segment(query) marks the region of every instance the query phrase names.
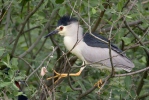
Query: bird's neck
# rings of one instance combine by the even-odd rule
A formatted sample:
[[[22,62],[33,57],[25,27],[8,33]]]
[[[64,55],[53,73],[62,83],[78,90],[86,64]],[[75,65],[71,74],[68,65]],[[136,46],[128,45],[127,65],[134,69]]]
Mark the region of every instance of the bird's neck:
[[[70,50],[76,45],[77,47],[77,44],[83,41],[83,33],[82,35],[83,31],[83,30],[81,26],[79,26],[75,31],[75,29],[69,32],[71,32],[71,35],[65,36],[64,39],[64,43],[67,49]]]

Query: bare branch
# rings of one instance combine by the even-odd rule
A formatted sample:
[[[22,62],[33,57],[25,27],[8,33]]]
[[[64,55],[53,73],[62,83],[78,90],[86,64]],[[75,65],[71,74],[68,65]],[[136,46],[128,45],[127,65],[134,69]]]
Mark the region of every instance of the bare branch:
[[[29,78],[37,71],[38,71],[38,69],[42,67],[42,66],[45,61],[46,60],[51,56],[53,55],[55,51],[58,47],[55,47],[53,51],[52,52],[48,54],[48,56],[44,59],[43,60],[39,66],[26,78],[26,80],[27,82]]]
[[[143,72],[149,70],[149,65],[148,67],[141,69],[137,71],[132,72],[123,74],[117,74],[113,76],[115,77],[121,77],[133,75]]]
[[[107,0],[105,4],[104,5],[104,9],[105,10],[101,11],[99,18],[98,16],[98,19],[93,28],[92,31],[93,32],[96,30],[102,19],[106,10],[109,5],[109,0]]]
[[[141,21],[143,20],[139,20],[132,22],[128,23],[128,25],[132,27],[132,26],[136,26],[136,25],[144,23]],[[100,33],[109,32],[111,28],[112,27],[106,27],[108,28],[98,29],[97,29]],[[112,30],[116,30],[120,27],[113,27]],[[124,24],[123,23],[122,28],[126,28],[126,25]]]
[[[21,58],[28,54],[38,43],[42,37],[46,30],[49,26],[51,21],[55,14],[56,12],[57,14],[58,9],[53,11],[49,20],[46,24],[44,28],[39,36],[35,42],[30,46],[28,50],[23,53],[24,54],[19,55],[20,58],[21,56]]]
[[[22,34],[26,24],[29,19],[38,9],[41,5],[44,0],[41,0],[33,11],[30,13],[29,14],[26,18],[22,24],[22,26],[18,34],[18,36],[17,36],[12,50],[11,55],[14,55],[15,50],[17,46],[17,42],[18,44],[19,39]],[[22,58],[22,57],[21,56],[21,58]]]

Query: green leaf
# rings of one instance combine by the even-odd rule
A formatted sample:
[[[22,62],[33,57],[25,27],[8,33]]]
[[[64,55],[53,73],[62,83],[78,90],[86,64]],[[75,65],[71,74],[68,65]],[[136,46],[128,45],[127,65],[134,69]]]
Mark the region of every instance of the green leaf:
[[[146,57],[144,55],[141,59],[142,62],[144,63],[148,62],[146,60]]]
[[[62,16],[65,14],[65,7],[64,6],[60,8],[62,9],[59,10],[59,15]]]
[[[5,49],[0,47],[0,56],[2,56],[4,52]]]
[[[13,83],[9,82],[2,82],[4,83],[0,83],[0,88],[8,86]]]
[[[16,82],[18,80],[20,80],[26,78],[22,76],[19,76],[15,77]]]
[[[56,0],[57,5],[58,4],[61,4],[65,1],[63,0]]]
[[[95,8],[92,8],[92,13],[95,14],[97,13],[95,12],[97,12]]]
[[[10,63],[10,57],[8,53],[7,55],[7,61],[9,65]]]
[[[23,92],[19,92],[15,95],[18,96],[23,94]]]
[[[126,46],[127,45],[131,43],[131,39],[127,37],[123,37],[121,38],[124,42]]]
[[[13,82],[12,86],[14,90],[15,89],[17,92],[19,89]]]
[[[17,66],[18,66],[18,58],[12,58],[11,62],[12,60],[12,65]]]
[[[118,11],[121,11],[122,8],[124,3],[123,0],[121,0],[120,2],[119,0],[117,7],[118,7]]]
[[[86,89],[82,83],[83,82],[78,81],[77,82],[81,87],[83,91],[86,91]]]
[[[126,15],[125,16],[125,17],[131,19],[133,17]]]
[[[2,61],[4,65],[5,65],[10,68],[11,68],[10,64],[4,61]]]
[[[126,76],[125,79],[125,85],[127,89],[129,89],[131,84],[131,77],[130,76]]]

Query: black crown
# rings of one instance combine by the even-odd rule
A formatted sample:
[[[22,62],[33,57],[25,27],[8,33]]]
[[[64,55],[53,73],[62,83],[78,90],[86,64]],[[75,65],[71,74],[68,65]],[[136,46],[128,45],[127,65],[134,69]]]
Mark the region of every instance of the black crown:
[[[68,16],[64,16],[60,18],[58,22],[58,26],[62,25],[65,26],[66,26],[72,23],[72,22],[76,22],[79,21],[75,18]]]

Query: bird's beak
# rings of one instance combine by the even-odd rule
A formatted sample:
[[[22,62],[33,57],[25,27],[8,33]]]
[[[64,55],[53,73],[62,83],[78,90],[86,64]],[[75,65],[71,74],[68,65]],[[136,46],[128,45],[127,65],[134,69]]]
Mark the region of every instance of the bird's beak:
[[[57,29],[51,32],[47,35],[44,37],[46,38],[54,34],[57,34],[59,31]]]

